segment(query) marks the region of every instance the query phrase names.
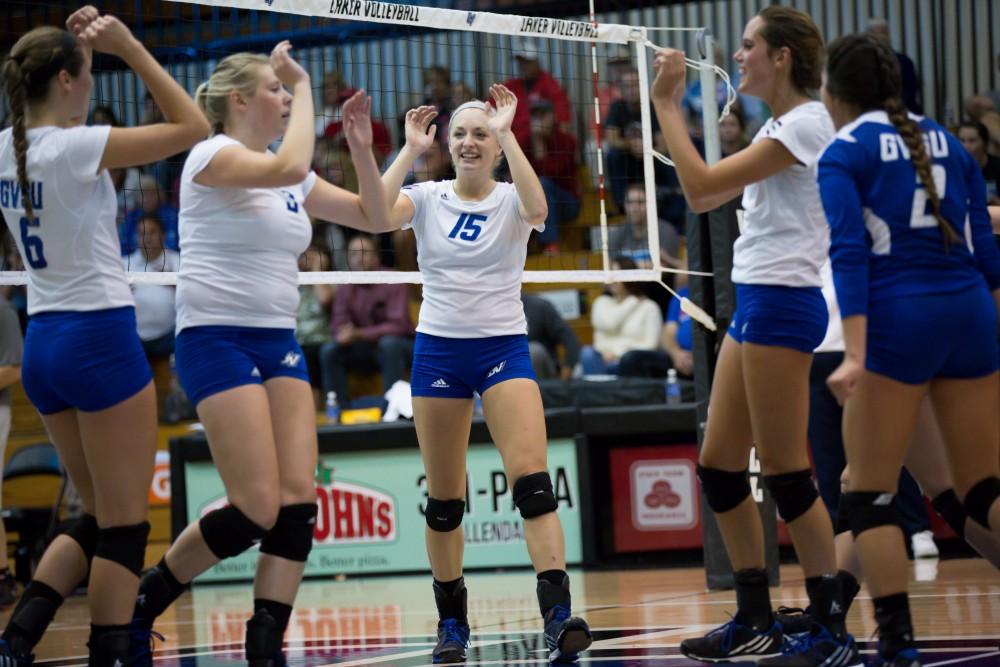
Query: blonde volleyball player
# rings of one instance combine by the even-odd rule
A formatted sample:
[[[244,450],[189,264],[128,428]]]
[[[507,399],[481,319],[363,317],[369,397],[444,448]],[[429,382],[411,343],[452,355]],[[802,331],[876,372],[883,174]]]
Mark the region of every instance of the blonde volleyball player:
[[[681,642],[682,653],[697,660],[718,661],[773,655],[759,664],[843,666],[861,663],[853,639],[846,632],[830,520],[813,483],[807,450],[808,382],[812,353],[824,336],[827,320],[820,270],[827,257],[827,231],[813,170],[822,149],[835,132],[824,106],[810,96],[819,87],[824,43],[810,16],[790,8],[770,6],[748,22],[735,59],[741,70],[740,91],[763,98],[773,112],[750,146],[708,167],[689,139],[680,103],[687,73],[682,53],[668,49],[658,54],[654,65],[658,72],[650,94],[688,203],[697,211],[706,211],[743,193],[744,230],[734,247],[733,273],[738,307],[720,351],[711,398],[712,405],[698,469],[702,487],[717,518],[734,571],[738,610],[734,619],[706,636]],[[746,473],[750,447],[756,446],[765,482],[789,528],[806,578],[806,585],[817,622],[809,636],[782,645],[782,627],[773,618],[764,563],[763,531]]]
[[[245,651],[249,666],[283,665],[282,641],[312,542],[316,511],[314,477],[317,460],[317,438],[312,395],[302,351],[294,338],[299,255],[308,247],[312,233],[309,215],[355,227],[386,221],[389,211],[373,150],[369,100],[359,91],[343,105],[345,132],[359,180],[360,196],[328,183],[310,171],[314,148],[313,107],[309,75],[289,56],[290,43],[281,41],[268,57],[245,53],[231,55],[220,62],[209,80],[200,86],[195,99],[213,126],[213,136],[192,148],[181,175],[179,230],[183,254],[177,289],[177,363],[179,379],[203,423],[215,463],[222,478],[229,503],[186,527],[159,564],[143,576],[133,624],[136,664],[152,664],[149,640],[153,623],[199,572],[260,542],[254,589],[254,614],[247,624]],[[267,147],[283,135],[281,147],[273,154]]]
[[[126,663],[129,647],[128,625],[148,536],[147,510],[156,441],[156,405],[151,372],[137,335],[133,298],[121,266],[115,218],[117,200],[108,170],[153,162],[185,150],[207,134],[209,126],[195,104],[120,21],[87,5],[70,16],[67,32],[50,26],[33,29],[15,43],[2,67],[3,84],[12,112],[12,127],[0,133],[0,207],[27,269],[29,322],[23,361],[23,384],[81,497],[86,513],[50,545],[8,623],[0,643],[0,665],[31,665],[32,652],[63,600],[90,571],[88,592],[91,618],[89,665],[103,666]],[[120,57],[146,85],[168,121],[138,128],[84,127],[92,87],[91,50]]]
[[[422,183],[399,190],[414,161],[434,142],[434,107],[420,107],[406,112],[406,144],[383,177],[392,214],[386,225],[363,227],[368,232],[384,232],[411,226],[416,233],[424,296],[418,322],[411,381],[415,423],[428,482],[426,542],[434,580],[433,589],[440,617],[434,663],[465,662],[470,636],[462,562],[464,544],[461,523],[465,509],[466,465],[474,392],[481,394],[486,419],[512,485],[514,501],[523,517],[529,554],[537,575],[537,592],[551,662],[572,662],[593,641],[586,622],[571,616],[569,580],[565,570],[564,540],[546,460],[546,436],[541,397],[530,362],[520,287],[529,234],[543,227],[548,212],[541,184],[510,130],[518,99],[502,84],[490,88],[496,110],[477,100],[460,105],[450,117],[448,144],[457,179]],[[506,156],[514,184],[495,181],[492,173],[502,153]]]

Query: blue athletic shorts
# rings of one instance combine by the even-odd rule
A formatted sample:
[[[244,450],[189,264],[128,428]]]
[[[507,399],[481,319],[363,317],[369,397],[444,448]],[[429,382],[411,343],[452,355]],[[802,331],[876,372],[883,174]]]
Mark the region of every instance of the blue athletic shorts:
[[[109,408],[136,394],[151,381],[152,373],[136,329],[135,311],[132,306],[105,310],[45,312],[34,315],[29,322],[24,346],[22,383],[28,397],[42,415],[47,415],[74,408],[88,413]]]
[[[238,386],[262,383],[274,377],[290,377],[309,382],[304,356],[292,329],[261,328],[232,326],[198,326],[184,329],[176,339],[176,366],[181,385],[192,405],[196,406],[204,398]]]
[[[411,392],[412,396],[452,398],[472,398],[474,390],[482,396],[487,389],[503,381],[518,378],[538,380],[531,365],[527,336],[523,335],[511,335],[472,339],[445,338],[421,333],[416,333],[411,378]]]
[[[986,376],[998,370],[997,314],[992,295],[983,287],[954,293],[912,296],[874,301],[869,305],[866,356],[866,369],[907,384],[922,384],[936,378],[968,379]]]
[[[824,338],[828,322],[828,310],[819,287],[793,287],[774,285],[752,285],[736,284],[736,309],[728,333],[736,342],[785,347],[811,354]]]

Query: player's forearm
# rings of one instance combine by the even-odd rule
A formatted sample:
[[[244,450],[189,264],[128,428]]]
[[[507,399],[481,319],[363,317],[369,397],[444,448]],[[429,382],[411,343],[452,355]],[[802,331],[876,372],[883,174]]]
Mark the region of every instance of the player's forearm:
[[[544,191],[538,177],[517,141],[512,132],[504,132],[499,134],[500,144],[506,155],[512,178],[522,205],[530,221],[544,221],[548,214],[547,204]]]
[[[382,181],[387,202],[391,208],[395,203],[399,195],[400,190],[417,157],[418,153],[410,145],[405,145],[400,151],[395,159],[382,175]]]

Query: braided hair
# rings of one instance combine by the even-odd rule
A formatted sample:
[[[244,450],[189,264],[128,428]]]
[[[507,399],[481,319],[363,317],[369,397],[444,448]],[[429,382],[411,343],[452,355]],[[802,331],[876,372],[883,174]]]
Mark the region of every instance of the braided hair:
[[[901,77],[897,57],[884,40],[871,34],[854,34],[837,38],[828,48],[826,72],[826,90],[830,95],[858,108],[862,112],[878,109],[884,110],[908,149],[911,161],[930,201],[932,212],[942,233],[946,247],[959,240],[958,234],[942,215],[940,195],[933,178],[931,160],[922,134],[916,122],[910,117],[901,97]]]
[[[34,214],[27,172],[28,141],[26,131],[26,109],[29,104],[43,101],[47,96],[51,79],[64,69],[73,77],[78,76],[84,63],[84,55],[75,38],[64,30],[49,26],[43,26],[30,31],[17,40],[0,70],[0,75],[11,110],[13,143],[16,157],[16,170],[24,204],[25,216],[32,221]]]

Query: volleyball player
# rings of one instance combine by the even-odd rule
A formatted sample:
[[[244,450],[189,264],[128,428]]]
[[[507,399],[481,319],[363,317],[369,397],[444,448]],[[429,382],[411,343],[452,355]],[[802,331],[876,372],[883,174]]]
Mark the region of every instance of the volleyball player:
[[[294,337],[299,255],[308,247],[312,234],[309,215],[355,227],[388,219],[388,206],[372,147],[370,101],[360,90],[342,105],[345,133],[358,177],[360,195],[350,194],[310,172],[314,146],[313,109],[309,75],[289,56],[290,44],[285,40],[267,57],[246,53],[227,56],[199,88],[195,98],[212,125],[213,136],[190,150],[181,178],[179,229],[183,252],[177,291],[177,366],[180,381],[204,425],[212,455],[224,483],[229,504],[188,525],[155,568],[143,575],[133,623],[137,664],[151,664],[149,639],[154,619],[170,605],[195,576],[221,560],[241,553],[259,540],[260,550],[254,584],[254,614],[247,624],[245,651],[250,666],[283,665],[282,640],[310,549],[317,510],[314,480],[317,457],[315,411],[303,354]],[[274,154],[267,147],[283,135],[281,146]]]
[[[85,513],[51,543],[0,639],[0,665],[31,665],[32,652],[63,600],[89,572],[89,603],[91,618],[89,665],[124,664],[129,648],[128,625],[148,538],[148,499],[156,441],[156,404],[151,372],[137,335],[133,300],[119,257],[115,218],[117,200],[108,170],[153,162],[187,149],[208,132],[208,124],[196,105],[120,21],[87,5],[68,18],[68,31],[43,26],[26,33],[16,42],[2,68],[3,87],[12,110],[12,127],[0,133],[0,207],[28,271],[28,325],[23,363],[23,384],[82,499]],[[84,126],[92,87],[91,50],[120,57],[146,85],[167,120],[162,123],[130,129]]]
[[[849,488],[842,499],[873,600],[880,638],[876,665],[919,666],[908,605],[906,556],[902,535],[890,506],[898,473],[913,432],[923,396],[929,392],[947,449],[955,488],[970,518],[1000,535],[1000,464],[998,458],[997,304],[1000,300],[1000,259],[991,233],[981,170],[952,135],[934,121],[909,116],[900,97],[900,74],[895,56],[884,42],[869,35],[853,35],[837,39],[829,48],[823,99],[840,131],[819,161],[818,181],[831,232],[831,257],[845,335],[845,361],[828,379],[832,390],[845,403],[844,438],[850,473]],[[937,333],[932,344],[927,344],[926,331]]]
[[[782,646],[782,630],[773,618],[764,561],[762,524],[748,482],[749,448],[756,446],[765,484],[788,526],[806,577],[806,586],[818,625],[803,641],[783,647],[789,653],[764,660],[761,664],[843,665],[859,663],[857,649],[845,628],[830,520],[813,483],[807,449],[808,381],[812,352],[824,337],[828,318],[819,273],[827,255],[827,230],[812,169],[823,147],[834,133],[828,112],[810,96],[820,83],[823,44],[820,32],[806,13],[771,5],[748,22],[735,60],[740,68],[740,91],[763,99],[774,112],[748,147],[709,167],[698,154],[687,133],[681,104],[686,74],[683,54],[669,49],[658,54],[655,63],[658,73],[650,94],[688,203],[695,211],[706,211],[743,193],[744,229],[734,248],[733,272],[737,309],[719,355],[711,397],[711,408],[698,468],[702,488],[717,519],[733,566],[738,610],[733,620],[702,638],[684,640],[680,649],[691,658],[713,661],[777,653]]]
[[[378,233],[411,226],[416,233],[423,288],[411,378],[415,426],[427,477],[426,541],[433,577],[433,590],[439,614],[438,641],[432,656],[435,663],[465,662],[471,631],[467,620],[467,593],[462,573],[464,539],[461,524],[465,510],[466,463],[475,391],[481,395],[485,417],[513,490],[514,501],[523,519],[528,552],[537,574],[537,593],[550,662],[573,662],[593,639],[585,621],[571,616],[570,582],[565,570],[564,540],[546,460],[546,438],[542,399],[531,367],[520,288],[529,234],[542,228],[548,211],[541,184],[510,129],[518,98],[501,84],[490,87],[494,108],[475,100],[460,105],[450,116],[448,144],[456,179],[421,183],[399,190],[414,161],[434,142],[434,108],[425,106],[407,111],[405,122],[406,144],[383,177],[392,214],[386,225],[365,226],[363,230]],[[501,155],[505,155],[514,183],[495,182],[493,172]]]

